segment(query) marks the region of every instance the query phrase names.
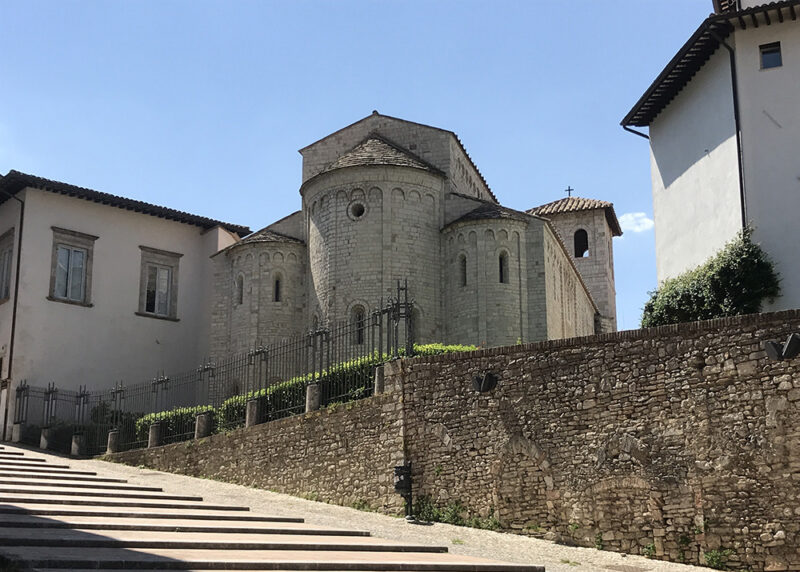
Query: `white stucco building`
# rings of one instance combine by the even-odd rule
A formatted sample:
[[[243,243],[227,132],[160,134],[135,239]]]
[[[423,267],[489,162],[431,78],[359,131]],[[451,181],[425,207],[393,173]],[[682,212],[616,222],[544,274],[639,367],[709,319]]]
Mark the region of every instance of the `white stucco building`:
[[[0,379],[7,380],[0,395],[0,412],[5,412],[8,393],[23,379],[40,386],[52,382],[64,389],[111,387],[124,373],[126,380],[146,381],[160,371],[180,371],[197,366],[208,353],[212,273],[208,257],[249,233],[249,229],[153,205],[12,171],[0,180]]]
[[[790,0],[765,4],[751,0],[715,0],[714,13],[701,24],[622,121],[627,130],[649,127],[658,282],[675,276],[704,262],[748,223],[755,228],[753,236],[774,260],[781,277],[782,296],[767,309],[773,310],[800,307],[800,270],[794,248],[800,241],[800,227],[795,220],[800,209],[800,31],[800,0]]]

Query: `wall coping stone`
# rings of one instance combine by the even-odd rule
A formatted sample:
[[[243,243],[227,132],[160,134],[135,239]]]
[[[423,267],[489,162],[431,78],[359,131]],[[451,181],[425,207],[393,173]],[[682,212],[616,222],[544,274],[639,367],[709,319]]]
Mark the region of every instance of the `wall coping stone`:
[[[609,343],[638,340],[651,340],[683,334],[702,332],[711,332],[726,327],[737,326],[741,327],[776,324],[782,322],[800,320],[800,308],[785,311],[751,314],[718,318],[702,321],[689,322],[577,337],[533,342],[516,345],[487,348],[464,352],[403,358],[410,365],[458,361],[462,359],[528,353],[539,351],[573,348],[582,348]]]

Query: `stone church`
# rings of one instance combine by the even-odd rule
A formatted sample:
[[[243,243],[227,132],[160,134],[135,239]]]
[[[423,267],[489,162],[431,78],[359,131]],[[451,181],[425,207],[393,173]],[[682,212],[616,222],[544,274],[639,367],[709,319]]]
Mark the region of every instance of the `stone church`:
[[[587,335],[616,330],[616,317],[612,238],[623,234],[611,203],[572,196],[522,212],[501,206],[454,132],[374,113],[300,150],[302,157],[301,209],[213,255],[214,279],[210,349],[213,356],[245,351],[257,344],[269,344],[318,328],[360,320],[394,292],[398,280],[407,281],[409,294],[414,300],[414,338],[421,342],[465,343],[492,346]]]

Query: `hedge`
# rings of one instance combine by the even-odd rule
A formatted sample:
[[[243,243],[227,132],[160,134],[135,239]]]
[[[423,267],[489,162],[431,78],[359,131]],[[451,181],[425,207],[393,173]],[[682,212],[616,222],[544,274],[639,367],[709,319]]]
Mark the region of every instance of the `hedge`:
[[[266,388],[231,397],[224,401],[218,409],[208,405],[203,406],[179,408],[146,415],[136,420],[135,432],[137,441],[147,441],[150,424],[159,421],[165,424],[163,438],[167,441],[176,436],[188,432],[188,427],[194,427],[195,416],[199,413],[210,411],[214,413],[214,432],[233,429],[244,425],[247,401],[261,399],[266,422],[304,412],[305,407],[306,385],[314,380],[320,383],[322,405],[326,406],[334,403],[353,401],[369,396],[368,388],[376,367],[393,358],[387,354],[375,354],[339,363],[317,375],[307,374],[274,384]],[[475,346],[434,343],[414,346],[415,355],[436,355],[445,353],[471,351],[479,349]]]
[[[779,278],[770,259],[759,245],[752,242],[752,229],[748,228],[742,231],[719,252],[699,267],[666,281],[653,293],[644,307],[641,326],[648,327],[759,312],[764,299],[772,300],[780,293]]]
[[[195,419],[198,414],[212,412],[212,433],[216,429],[217,415],[216,409],[209,405],[177,408],[166,411],[151,413],[137,419],[135,423],[135,433],[137,441],[148,441],[150,425],[156,422],[162,422],[162,438],[166,443],[178,436],[189,433],[194,433]]]

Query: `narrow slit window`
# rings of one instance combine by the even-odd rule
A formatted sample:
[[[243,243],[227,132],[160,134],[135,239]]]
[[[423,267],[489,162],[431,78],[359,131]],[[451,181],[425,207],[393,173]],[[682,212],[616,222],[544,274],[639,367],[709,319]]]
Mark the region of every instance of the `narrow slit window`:
[[[243,276],[239,275],[236,280],[236,301],[237,305],[242,305],[243,303],[244,285],[244,281]]]
[[[274,302],[280,302],[282,298],[281,283],[281,277],[275,279],[274,284]]]
[[[462,254],[459,258],[459,269],[460,285],[463,287],[467,286],[467,261],[466,256]]]
[[[356,345],[363,345],[365,341],[366,316],[364,308],[360,306],[358,306],[353,309],[352,317],[352,321],[354,329],[353,340]]]
[[[499,283],[509,283],[508,257],[507,253],[502,253],[499,257]]]
[[[774,42],[774,43],[759,45],[761,64],[761,69],[768,69],[782,66],[782,61],[781,46],[780,42]]]
[[[586,230],[582,229],[578,229],[574,235],[574,247],[575,257],[578,258],[588,257],[589,253],[588,234]]]

